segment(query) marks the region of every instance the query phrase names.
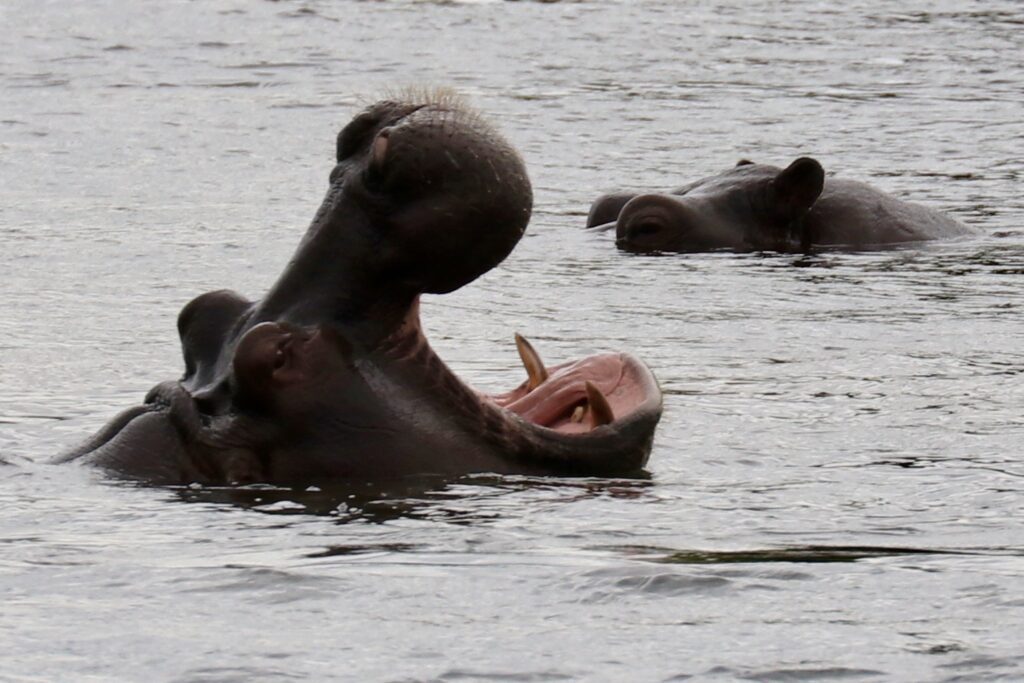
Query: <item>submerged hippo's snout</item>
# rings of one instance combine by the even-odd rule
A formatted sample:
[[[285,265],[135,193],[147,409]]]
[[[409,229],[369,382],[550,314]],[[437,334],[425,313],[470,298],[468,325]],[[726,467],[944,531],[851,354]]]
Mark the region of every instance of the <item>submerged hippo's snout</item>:
[[[616,225],[616,242],[618,247],[630,251],[656,251],[672,249],[690,229],[692,222],[689,212],[679,201],[670,196],[657,194],[645,194],[636,197],[627,202],[620,212]]]

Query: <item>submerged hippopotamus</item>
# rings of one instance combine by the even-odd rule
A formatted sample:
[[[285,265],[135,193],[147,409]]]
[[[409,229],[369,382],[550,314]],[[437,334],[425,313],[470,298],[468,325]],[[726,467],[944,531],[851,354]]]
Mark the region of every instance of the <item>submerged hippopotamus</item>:
[[[157,384],[141,405],[121,413],[89,441],[58,459],[93,463],[122,476],[157,484],[231,484],[263,482],[285,485],[307,485],[354,478],[379,479],[422,474],[456,475],[480,472],[535,474],[624,475],[638,472],[648,459],[663,400],[655,379],[643,363],[627,353],[606,353],[547,368],[525,338],[515,337],[529,379],[504,395],[484,395],[467,386],[437,357],[424,336],[419,317],[420,293],[450,293],[502,262],[522,236],[532,209],[531,187],[521,158],[489,124],[448,95],[378,103],[359,114],[340,132],[327,195],[289,264],[263,299],[252,302],[228,290],[205,293],[187,304],[177,318],[185,365],[184,379]]]
[[[924,206],[899,200],[858,181],[826,177],[820,162],[806,157],[798,159],[784,169],[742,160],[732,169],[662,194],[619,192],[602,196],[592,204],[586,227],[616,231],[616,245],[623,250],[638,252],[699,252],[717,250],[794,252],[821,249],[873,250],[914,242],[967,235],[975,231],[960,221]]]

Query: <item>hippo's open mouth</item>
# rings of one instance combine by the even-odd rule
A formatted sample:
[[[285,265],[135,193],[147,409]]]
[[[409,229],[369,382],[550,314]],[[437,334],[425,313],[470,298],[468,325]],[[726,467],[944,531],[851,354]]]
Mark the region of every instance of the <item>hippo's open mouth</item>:
[[[641,361],[627,353],[605,353],[546,368],[531,344],[517,333],[516,344],[529,378],[517,388],[503,394],[487,395],[483,398],[533,424],[565,434],[582,434],[619,420],[625,420],[650,402],[659,400],[660,393],[651,372]]]
[[[489,394],[466,387],[479,403],[473,410],[498,410],[513,422],[522,422],[564,435],[583,435],[607,425],[620,424],[645,409],[660,405],[660,390],[650,370],[637,358],[627,353],[613,352],[594,355],[547,368],[530,342],[516,333],[515,343],[528,377],[519,387],[503,393]],[[340,332],[329,325],[303,327],[285,322],[265,322],[252,327],[244,336],[235,353],[236,378],[246,387],[258,384],[244,381],[246,377],[265,376],[286,380],[296,376],[324,376],[332,373],[329,357],[344,358],[349,347]],[[394,357],[403,358],[406,371],[417,377],[418,387],[464,385],[435,355],[423,333],[417,301],[410,309],[399,332],[392,340],[398,346]],[[456,412],[467,407],[452,394],[431,392],[432,399]],[[418,353],[407,357],[403,349],[416,348]]]

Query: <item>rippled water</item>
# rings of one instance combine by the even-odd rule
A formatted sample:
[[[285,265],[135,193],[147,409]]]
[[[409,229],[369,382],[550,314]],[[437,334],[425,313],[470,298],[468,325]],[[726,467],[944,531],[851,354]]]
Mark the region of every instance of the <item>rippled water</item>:
[[[682,680],[1011,680],[1024,678],[1024,192],[1024,15],[1019,2],[565,2],[6,2],[0,13],[0,258],[5,306],[0,321],[0,460],[0,567],[0,680],[305,680],[677,681]],[[520,247],[502,267],[455,294],[426,300],[423,319],[434,345],[456,371],[478,386],[495,390],[521,381],[511,333],[524,332],[550,363],[598,350],[630,348],[650,363],[667,394],[648,481],[491,479],[411,483],[407,490],[225,491],[148,489],[103,481],[96,472],[44,462],[182,368],[173,323],[181,305],[202,291],[228,286],[257,298],[284,265],[325,190],[336,130],[383,89],[427,83],[455,86],[499,124],[528,160],[537,196],[534,221]],[[800,155],[815,155],[828,170],[948,211],[984,231],[977,239],[876,254],[637,256],[616,253],[608,237],[580,230],[591,199],[615,187],[668,188],[727,167],[741,157],[782,165]]]

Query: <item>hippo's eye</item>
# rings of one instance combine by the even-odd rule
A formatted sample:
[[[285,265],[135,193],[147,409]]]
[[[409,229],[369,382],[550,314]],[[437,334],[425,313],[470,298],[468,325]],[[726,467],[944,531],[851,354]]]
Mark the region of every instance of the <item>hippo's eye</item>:
[[[653,221],[644,221],[634,226],[632,232],[635,237],[649,236],[660,232],[662,227],[661,224]]]

